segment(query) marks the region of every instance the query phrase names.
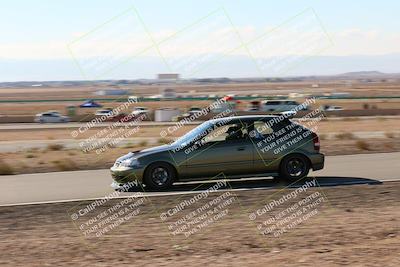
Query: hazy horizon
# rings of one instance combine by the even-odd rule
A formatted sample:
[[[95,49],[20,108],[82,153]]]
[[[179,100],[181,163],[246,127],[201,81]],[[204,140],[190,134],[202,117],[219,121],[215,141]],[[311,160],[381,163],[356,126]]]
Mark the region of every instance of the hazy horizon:
[[[251,58],[241,57],[225,58],[216,66],[211,70],[211,68],[202,71],[191,77],[186,77],[180,73],[182,79],[223,78],[279,78],[305,76],[323,76],[338,75],[350,72],[366,72],[375,71],[387,74],[395,74],[400,73],[400,54],[392,55],[372,56],[316,56],[299,63],[290,70],[280,75],[276,73],[261,75],[259,71]],[[60,60],[24,60],[25,69],[21,69],[19,60],[5,60],[0,59],[0,65],[5,68],[0,68],[0,82],[22,82],[68,81],[114,80],[127,80],[156,79],[157,73],[176,73],[170,71],[156,58],[142,58],[142,59],[127,63],[118,67],[118,75],[111,75],[96,79],[84,78],[79,72],[75,65],[68,59]],[[26,73],[26,68],[31,71]],[[25,79],[19,79],[22,75]]]
[[[359,9],[359,4],[342,0],[332,2],[309,0],[275,2],[211,0],[182,2],[175,0],[166,2],[157,0],[143,1],[121,0],[117,1],[93,0],[84,1],[64,0],[57,1],[41,0],[33,2],[18,0],[2,4],[0,54],[0,82],[15,81],[131,79],[152,79],[159,73],[179,73],[184,78],[221,77],[277,77],[315,75],[330,75],[356,71],[376,71],[395,73],[400,71],[400,24],[396,12],[400,7],[400,3],[393,0],[377,2],[371,0],[363,1],[363,9]]]

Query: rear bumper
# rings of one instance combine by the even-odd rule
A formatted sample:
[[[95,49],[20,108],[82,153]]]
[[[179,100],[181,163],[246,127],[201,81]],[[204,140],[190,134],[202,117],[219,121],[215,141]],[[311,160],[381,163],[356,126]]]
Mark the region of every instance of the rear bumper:
[[[325,158],[324,154],[320,153],[318,153],[309,157],[310,159],[313,171],[315,171],[320,170],[324,168],[324,164]]]

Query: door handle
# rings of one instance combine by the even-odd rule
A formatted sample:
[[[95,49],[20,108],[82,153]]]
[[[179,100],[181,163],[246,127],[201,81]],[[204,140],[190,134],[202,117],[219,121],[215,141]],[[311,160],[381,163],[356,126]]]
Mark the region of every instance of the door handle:
[[[239,151],[244,151],[245,149],[245,147],[240,147],[236,149]]]

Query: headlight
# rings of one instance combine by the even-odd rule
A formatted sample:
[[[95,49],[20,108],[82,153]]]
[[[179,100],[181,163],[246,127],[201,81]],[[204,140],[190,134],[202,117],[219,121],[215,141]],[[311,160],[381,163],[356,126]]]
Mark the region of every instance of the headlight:
[[[131,158],[120,162],[120,166],[127,167],[131,167],[138,166],[139,164],[137,160],[138,159],[132,158]]]

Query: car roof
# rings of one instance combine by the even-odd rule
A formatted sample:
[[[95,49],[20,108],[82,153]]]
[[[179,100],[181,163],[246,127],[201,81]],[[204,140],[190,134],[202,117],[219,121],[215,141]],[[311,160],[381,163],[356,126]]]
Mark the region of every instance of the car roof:
[[[226,117],[215,119],[210,120],[210,121],[215,123],[221,121],[229,120],[230,121],[253,121],[266,119],[270,119],[275,118],[280,116],[277,115],[247,115],[243,116],[236,116]]]

